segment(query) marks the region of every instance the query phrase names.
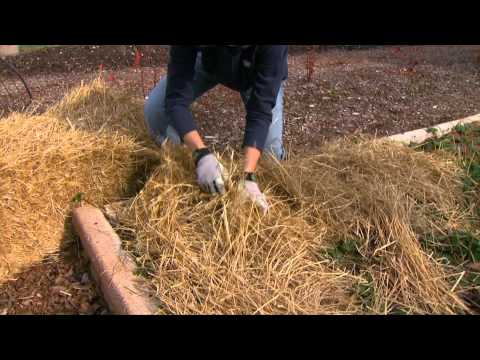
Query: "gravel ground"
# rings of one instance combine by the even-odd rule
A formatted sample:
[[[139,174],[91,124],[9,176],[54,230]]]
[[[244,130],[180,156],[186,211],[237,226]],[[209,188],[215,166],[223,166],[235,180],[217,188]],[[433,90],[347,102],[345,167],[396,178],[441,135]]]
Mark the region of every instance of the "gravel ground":
[[[382,136],[407,131],[469,116],[480,112],[480,45],[465,45],[461,46],[424,46],[380,47],[352,50],[298,46],[291,47],[289,60],[290,76],[286,87],[285,110],[285,140],[292,152],[298,153],[310,151],[326,140],[361,133]],[[98,75],[101,66],[105,78],[114,86],[135,88],[139,96],[143,96],[166,71],[168,51],[164,46],[156,45],[140,46],[145,55],[143,72],[134,69],[135,47],[116,45],[105,46],[81,45],[46,49],[17,56],[12,61],[30,85],[35,99],[33,109],[39,112],[58,100],[71,88]],[[99,314],[108,312],[87,276],[88,272],[86,261],[71,248],[66,255],[50,259],[27,270],[11,281],[0,286],[0,314]],[[220,86],[207,94],[194,105],[193,110],[202,131],[209,143],[219,148],[229,144],[238,147],[242,140],[245,114],[239,94]],[[314,62],[310,82],[307,78],[307,64]],[[4,79],[9,75],[0,73]]]

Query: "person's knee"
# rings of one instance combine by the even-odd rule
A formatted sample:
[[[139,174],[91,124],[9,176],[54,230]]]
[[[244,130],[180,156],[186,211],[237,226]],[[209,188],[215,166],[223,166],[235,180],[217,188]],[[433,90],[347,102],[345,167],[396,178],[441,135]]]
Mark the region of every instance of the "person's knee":
[[[153,128],[155,128],[151,125],[154,125],[153,120],[155,117],[154,115],[155,109],[151,101],[147,100],[144,105],[144,122],[148,132],[149,132],[150,136],[156,136],[153,132]]]
[[[147,98],[145,102],[144,108],[145,118],[149,119],[153,119],[163,115],[165,106],[166,84],[166,79],[163,79],[151,92]]]
[[[159,104],[152,100],[152,98],[148,98],[145,102],[144,107],[144,115],[145,121],[150,122],[153,118],[158,117],[159,113],[159,107],[158,109]]]
[[[149,133],[151,137],[156,138],[160,134],[167,124],[163,124],[166,121],[164,105],[164,98],[158,88],[156,92],[155,89],[146,100],[144,106],[144,122]]]
[[[270,143],[266,145],[264,152],[267,154],[273,155],[277,160],[282,161],[286,159],[286,154],[285,149],[282,142],[280,140],[276,140],[276,141]]]

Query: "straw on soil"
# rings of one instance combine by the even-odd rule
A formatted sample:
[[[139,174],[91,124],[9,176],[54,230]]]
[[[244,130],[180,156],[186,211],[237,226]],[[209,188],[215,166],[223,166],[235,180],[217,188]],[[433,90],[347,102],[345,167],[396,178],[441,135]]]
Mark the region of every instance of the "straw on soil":
[[[109,132],[113,132],[135,137],[136,139],[149,142],[143,119],[143,102],[128,89],[117,91],[107,86],[101,78],[98,78],[87,84],[82,84],[73,90],[59,103],[47,110],[46,115],[55,117],[74,125],[78,129],[84,129],[90,131],[98,131],[102,133]]]
[[[162,303],[161,312],[170,313],[274,314],[279,313],[313,314],[324,313],[461,313],[469,310],[451,289],[451,280],[440,264],[424,251],[419,240],[422,234],[446,231],[462,220],[462,196],[456,164],[394,144],[362,140],[360,143],[340,142],[323,147],[318,155],[295,158],[284,164],[266,161],[260,178],[273,204],[270,214],[262,218],[256,210],[241,199],[233,185],[225,196],[213,199],[200,193],[195,184],[191,159],[183,149],[165,150],[162,155],[162,164],[153,175],[142,192],[126,207],[121,217],[123,226],[134,231],[133,240],[126,242],[126,247],[136,255],[140,270],[150,279],[151,288]],[[346,264],[349,254],[337,259],[330,257],[327,250],[351,239],[356,243],[356,264]],[[224,160],[230,168],[230,173],[239,175],[228,155]]]
[[[70,238],[68,215],[74,196],[84,192],[88,202],[99,206],[135,195],[138,178],[146,176],[146,169],[160,157],[161,162],[140,193],[126,203],[119,215],[125,248],[135,256],[139,270],[148,280],[150,288],[161,302],[160,313],[270,314],[283,313],[309,314],[336,313],[463,313],[469,310],[455,292],[456,278],[426,250],[425,239],[461,227],[466,217],[458,168],[453,161],[388,143],[375,141],[343,141],[323,146],[315,155],[297,156],[282,165],[272,160],[262,162],[260,181],[272,204],[271,212],[265,217],[240,197],[236,187],[239,171],[235,157],[226,152],[222,159],[233,175],[227,195],[213,198],[200,192],[196,184],[191,158],[184,149],[167,147],[159,154],[148,142],[144,127],[141,101],[109,90],[100,80],[79,88],[43,116],[14,115],[0,121],[0,228],[0,280],[58,250],[62,240]]]
[[[283,313],[353,313],[360,310],[349,290],[356,278],[341,271],[329,271],[326,266],[312,255],[312,250],[323,241],[325,230],[320,226],[315,227],[308,224],[301,214],[280,203],[274,205],[275,210],[270,216],[262,218],[256,210],[242,201],[233,186],[225,197],[212,199],[201,194],[195,185],[194,172],[189,156],[183,149],[173,153],[166,149],[162,154],[162,164],[154,173],[142,191],[134,200],[123,216],[123,226],[135,228],[136,242],[126,242],[126,246],[137,255],[137,260],[144,272],[149,274],[152,286],[162,304],[160,311],[164,313],[187,314],[260,314]],[[233,163],[229,161],[230,172],[234,172]]]
[[[84,105],[96,98],[99,105],[96,111],[88,111],[90,122],[98,124],[106,118],[117,119],[125,114],[115,104],[119,102],[110,94],[107,103],[112,102],[111,106],[101,106],[107,95],[100,97],[98,93],[104,85],[95,82],[91,87],[85,86],[59,104],[55,111],[50,111],[44,116],[33,116],[29,114],[14,114],[0,121],[0,229],[0,281],[7,279],[26,266],[30,265],[59,250],[62,243],[72,240],[68,216],[74,199],[85,193],[85,200],[98,206],[130,196],[134,193],[135,182],[144,168],[148,158],[134,138],[114,131],[107,132],[97,131],[94,126],[89,131],[85,125],[82,129],[77,129],[72,121],[68,122],[59,116],[58,109],[63,109],[63,113],[70,113],[67,108],[80,114]],[[93,110],[96,106],[86,106],[89,110]]]
[[[451,290],[451,279],[439,263],[424,251],[420,240],[428,234],[444,234],[459,227],[466,215],[458,166],[451,160],[415,151],[401,145],[382,141],[362,141],[358,143],[342,141],[325,145],[317,155],[306,157],[281,165],[276,163],[269,168],[268,174],[278,191],[287,195],[294,205],[304,210],[312,224],[321,221],[327,224],[328,231],[325,237],[333,246],[353,242],[354,271],[363,275],[367,284],[370,288],[365,303],[367,310],[376,313],[404,312],[409,313],[456,313],[466,311],[465,305]],[[343,258],[336,261],[341,265]]]

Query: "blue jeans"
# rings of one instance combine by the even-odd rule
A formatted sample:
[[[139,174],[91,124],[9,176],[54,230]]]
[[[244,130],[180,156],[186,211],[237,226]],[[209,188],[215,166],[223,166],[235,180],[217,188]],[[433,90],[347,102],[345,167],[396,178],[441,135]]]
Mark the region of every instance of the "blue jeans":
[[[145,113],[145,121],[149,134],[156,143],[160,146],[167,139],[175,144],[181,144],[181,140],[176,130],[172,127],[171,122],[166,114],[165,105],[167,78],[166,76],[159,83],[150,93],[144,109]],[[272,121],[267,138],[264,152],[272,154],[280,160],[285,159],[285,152],[283,144],[283,108],[284,84],[281,85],[276,104],[273,110],[273,116]],[[219,84],[218,82],[202,69],[200,58],[197,62],[193,86],[195,100]],[[251,89],[241,93],[242,101],[246,104],[252,91]]]

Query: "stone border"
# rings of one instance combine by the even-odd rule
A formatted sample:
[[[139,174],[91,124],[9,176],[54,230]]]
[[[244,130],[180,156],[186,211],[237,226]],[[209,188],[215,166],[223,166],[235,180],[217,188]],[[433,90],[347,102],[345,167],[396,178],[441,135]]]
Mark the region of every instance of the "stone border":
[[[138,289],[138,278],[134,275],[135,265],[133,261],[121,248],[121,240],[103,214],[99,209],[89,206],[85,206],[74,209],[73,214],[73,225],[81,240],[82,245],[91,263],[91,269],[95,280],[100,289],[111,312],[118,315],[154,315],[156,307],[145,293]]]
[[[446,134],[452,131],[457,125],[462,124],[466,124],[474,122],[480,122],[480,113],[466,118],[454,121],[444,123],[428,128],[421,129],[399,134],[393,136],[385,137],[384,139],[405,143],[405,144],[409,145],[414,143],[419,144],[433,137],[435,135],[427,130],[432,129],[437,129],[436,135],[441,136]]]

